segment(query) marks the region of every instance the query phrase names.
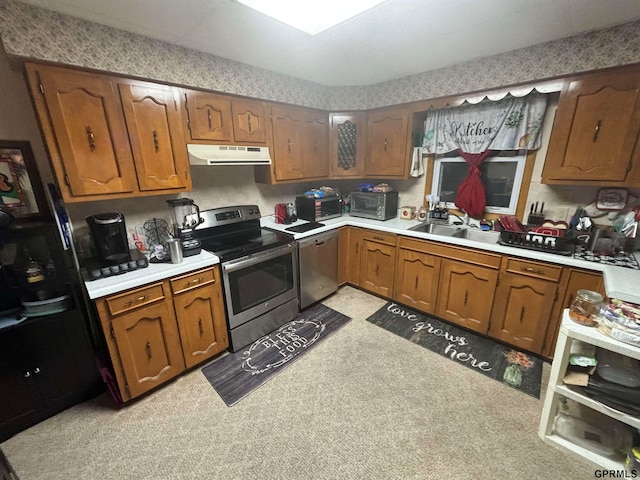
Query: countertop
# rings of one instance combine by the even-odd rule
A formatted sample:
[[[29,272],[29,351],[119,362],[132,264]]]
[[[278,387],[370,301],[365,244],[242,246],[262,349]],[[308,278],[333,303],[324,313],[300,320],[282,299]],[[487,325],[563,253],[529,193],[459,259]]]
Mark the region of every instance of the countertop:
[[[640,305],[640,270],[616,266],[604,265],[571,257],[501,245],[496,243],[488,243],[467,239],[413,231],[407,229],[420,223],[416,220],[403,220],[398,217],[383,221],[350,216],[346,214],[340,217],[320,222],[325,226],[302,233],[293,234],[296,240],[308,237],[344,226],[361,227],[418,238],[433,240],[443,243],[462,246],[524,258],[595,271],[602,272],[607,296]],[[181,264],[164,263],[158,264],[150,264],[149,267],[125,274],[97,280],[84,282],[90,299],[99,298],[167,278],[221,263],[218,257],[204,250],[200,254],[185,258]],[[292,226],[308,223],[302,219],[287,225],[275,223],[275,216],[266,216],[261,218],[261,226],[288,233],[286,229]],[[640,252],[635,252],[636,259],[640,259]]]
[[[150,263],[148,267],[123,274],[101,279],[84,282],[90,299],[95,299],[161,280],[166,278],[183,274],[192,271],[212,266],[219,263],[219,258],[207,251],[202,250],[201,253],[184,258],[182,262],[178,264],[166,263]]]
[[[343,226],[351,226],[369,228],[419,238],[433,240],[443,243],[468,247],[529,259],[536,260],[594,271],[602,272],[607,296],[640,305],[640,271],[620,266],[604,265],[567,256],[530,250],[498,244],[481,242],[468,239],[411,231],[407,229],[420,223],[416,220],[403,220],[398,217],[383,221],[350,216],[346,214],[340,217],[323,221],[324,226],[302,233],[293,234],[295,239],[300,239]],[[289,233],[285,228],[306,223],[303,219],[288,225],[276,224],[274,215],[261,218],[261,226]],[[640,252],[635,252],[636,259],[640,260]]]

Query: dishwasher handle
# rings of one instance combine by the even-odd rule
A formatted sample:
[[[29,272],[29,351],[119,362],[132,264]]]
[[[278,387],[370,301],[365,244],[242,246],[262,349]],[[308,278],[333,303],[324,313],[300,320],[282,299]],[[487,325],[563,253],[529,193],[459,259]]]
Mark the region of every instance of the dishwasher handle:
[[[319,247],[323,245],[332,238],[337,237],[339,233],[336,231],[331,231],[333,232],[328,232],[312,236],[312,237],[305,238],[297,241],[299,248],[309,247],[314,245]]]

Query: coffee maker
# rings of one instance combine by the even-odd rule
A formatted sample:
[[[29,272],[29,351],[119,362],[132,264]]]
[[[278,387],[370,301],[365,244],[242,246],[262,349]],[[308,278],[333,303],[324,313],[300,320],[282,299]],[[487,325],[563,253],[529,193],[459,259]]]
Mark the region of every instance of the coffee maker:
[[[116,265],[128,262],[131,258],[129,249],[124,215],[121,213],[100,213],[86,217],[86,221],[89,227],[92,239],[98,254],[99,260],[109,265]]]
[[[205,221],[200,215],[199,208],[192,199],[186,198],[175,199],[167,200],[167,202],[172,209],[172,217],[174,236],[180,239],[183,255],[185,257],[201,253],[201,243],[194,233],[194,229]]]

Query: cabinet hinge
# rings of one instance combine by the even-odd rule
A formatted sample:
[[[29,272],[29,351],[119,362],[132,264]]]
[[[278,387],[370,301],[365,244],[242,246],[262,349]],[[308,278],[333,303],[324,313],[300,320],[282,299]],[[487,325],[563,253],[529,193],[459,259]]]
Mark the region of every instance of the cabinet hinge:
[[[44,88],[41,82],[39,85],[39,89],[42,95],[43,94],[44,96]]]
[[[556,287],[554,298],[554,302],[556,302],[558,298],[558,290]]]
[[[632,167],[632,159],[630,159],[627,166],[626,171],[627,174],[631,169]]]
[[[111,337],[114,339],[115,339],[115,333],[113,327],[111,327],[110,332]]]
[[[130,391],[128,383],[124,383],[126,384],[124,386],[126,391],[130,394]]]
[[[500,278],[498,277],[496,280],[496,287],[498,287],[500,282]]]
[[[65,174],[64,177],[65,183],[70,186],[70,182],[69,178],[67,174]]]

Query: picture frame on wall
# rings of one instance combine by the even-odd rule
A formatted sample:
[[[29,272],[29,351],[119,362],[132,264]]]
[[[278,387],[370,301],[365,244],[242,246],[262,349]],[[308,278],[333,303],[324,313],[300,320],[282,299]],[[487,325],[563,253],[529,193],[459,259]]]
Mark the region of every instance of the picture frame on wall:
[[[16,220],[39,220],[50,217],[46,204],[44,192],[31,146],[29,141],[0,140],[0,207],[11,213]]]

